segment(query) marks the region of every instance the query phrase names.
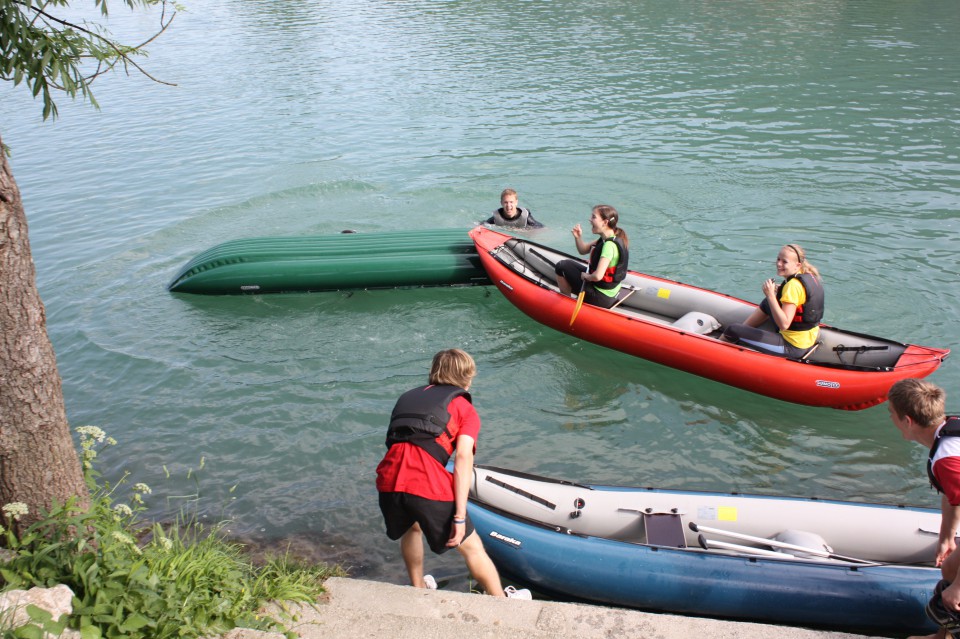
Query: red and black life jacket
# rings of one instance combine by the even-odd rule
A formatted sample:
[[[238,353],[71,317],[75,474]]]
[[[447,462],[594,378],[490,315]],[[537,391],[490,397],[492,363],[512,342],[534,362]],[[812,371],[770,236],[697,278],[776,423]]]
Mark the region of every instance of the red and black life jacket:
[[[960,417],[952,417],[947,418],[946,422],[940,430],[929,453],[927,464],[927,474],[932,487],[939,493],[943,493],[943,488],[937,480],[933,472],[933,463],[934,457],[944,437],[955,437],[960,436]]]
[[[472,403],[471,394],[462,388],[452,385],[429,385],[413,389],[400,396],[392,412],[385,443],[388,449],[396,443],[407,442],[417,445],[437,460],[441,465],[446,466],[455,447],[454,435],[447,429],[451,416],[448,410],[449,403],[461,395]]]
[[[600,280],[592,283],[595,287],[609,290],[615,288],[619,283],[623,281],[627,273],[628,257],[628,251],[621,238],[615,236],[608,238],[601,237],[595,244],[591,252],[589,264],[589,272],[594,273],[600,261],[603,246],[605,242],[614,242],[619,252],[619,257],[616,266],[608,266],[608,267]]]

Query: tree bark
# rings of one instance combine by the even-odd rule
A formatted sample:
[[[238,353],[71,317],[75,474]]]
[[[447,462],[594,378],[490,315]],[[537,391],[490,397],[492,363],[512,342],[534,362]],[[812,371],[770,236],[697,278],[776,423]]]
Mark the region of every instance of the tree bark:
[[[62,504],[71,496],[79,496],[84,506],[89,500],[78,454],[70,433],[54,351],[46,330],[45,310],[36,287],[35,269],[31,255],[25,214],[21,198],[0,140],[0,506],[13,502],[22,502],[29,507],[29,515],[23,517],[15,529],[22,529],[39,518],[42,510],[48,510],[55,501]],[[7,521],[0,517],[0,524],[7,525]]]

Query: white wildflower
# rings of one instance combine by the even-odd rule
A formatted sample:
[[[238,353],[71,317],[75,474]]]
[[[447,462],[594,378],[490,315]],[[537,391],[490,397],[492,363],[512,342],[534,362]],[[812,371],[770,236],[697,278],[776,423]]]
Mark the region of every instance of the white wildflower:
[[[133,491],[138,493],[145,494],[151,494],[152,492],[151,488],[146,484],[141,482],[135,484],[132,488]]]
[[[2,511],[9,518],[11,518],[16,521],[19,521],[22,516],[29,514],[29,509],[27,505],[21,502],[12,502],[3,506]]]
[[[116,504],[113,509],[116,515],[120,517],[132,517],[133,513],[132,509],[128,505],[124,504]]]
[[[110,534],[115,540],[128,546],[138,554],[142,554],[141,549],[136,544],[135,540],[127,534],[120,531],[114,531]]]
[[[114,539],[122,543],[130,545],[136,544],[132,537],[123,532],[119,531],[114,531],[110,534]]]
[[[100,428],[96,426],[82,426],[75,429],[76,431],[81,437],[81,439],[90,440],[94,440],[98,442],[103,442],[107,434]]]

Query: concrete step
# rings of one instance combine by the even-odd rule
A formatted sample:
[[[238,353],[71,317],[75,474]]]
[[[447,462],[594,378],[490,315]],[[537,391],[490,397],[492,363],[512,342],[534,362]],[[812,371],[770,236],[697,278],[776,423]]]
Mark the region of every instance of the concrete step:
[[[464,639],[510,638],[541,639],[689,639],[697,636],[724,639],[863,639],[861,635],[672,615],[647,613],[633,610],[580,604],[502,599],[476,594],[440,590],[434,591],[350,578],[331,578],[326,582],[327,596],[315,606],[299,606],[297,612],[298,620],[293,629],[303,639],[329,639],[335,637],[365,638]],[[254,639],[255,635],[246,635],[234,632],[229,639]]]

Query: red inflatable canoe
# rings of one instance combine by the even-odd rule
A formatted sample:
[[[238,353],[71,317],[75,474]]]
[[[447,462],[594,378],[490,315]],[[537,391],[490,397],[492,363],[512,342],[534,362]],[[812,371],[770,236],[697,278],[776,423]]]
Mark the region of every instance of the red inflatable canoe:
[[[820,344],[802,360],[774,356],[717,340],[724,325],[744,321],[757,306],[753,303],[708,290],[630,270],[623,284],[619,305],[610,310],[584,304],[571,327],[576,299],[559,293],[553,267],[559,259],[578,259],[541,245],[479,226],[470,232],[488,276],[509,301],[531,318],[554,329],[606,347],[753,392],[794,403],[858,411],[883,402],[891,385],[900,378],[925,377],[937,369],[950,350],[906,344],[821,325]]]

